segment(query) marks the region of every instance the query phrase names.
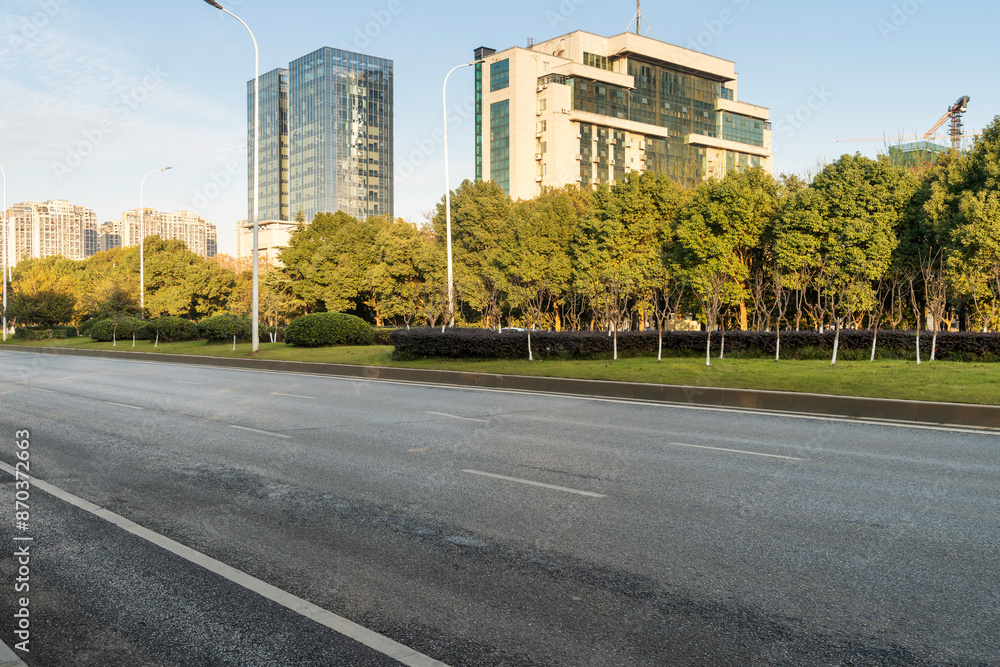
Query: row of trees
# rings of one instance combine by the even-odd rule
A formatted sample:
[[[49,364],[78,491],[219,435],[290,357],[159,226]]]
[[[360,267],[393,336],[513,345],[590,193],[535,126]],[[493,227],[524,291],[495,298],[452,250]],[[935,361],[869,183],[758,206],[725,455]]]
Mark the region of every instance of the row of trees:
[[[639,329],[658,326],[687,313],[710,327],[764,330],[835,327],[940,327],[942,323],[996,330],[1000,317],[1000,121],[996,120],[967,154],[944,155],[936,166],[913,172],[893,165],[889,159],[846,155],[822,169],[809,183],[792,175],[774,179],[760,168],[738,171],[685,192],[661,174],[631,173],[614,187],[549,189],[533,200],[513,202],[494,183],[465,181],[452,197],[452,228],[460,322],[484,326],[521,325],[555,329]],[[438,324],[447,313],[443,201],[426,228],[379,219],[357,221],[343,214],[323,215],[296,233],[282,257],[292,293],[309,309],[351,310],[368,316],[380,325],[389,322]]]
[[[511,201],[495,183],[465,181],[452,196],[452,223],[459,324],[618,331],[668,326],[670,320],[691,316],[709,328],[759,330],[840,327],[936,328],[957,321],[964,327],[996,331],[1000,315],[1000,117],[965,154],[944,155],[935,166],[916,171],[894,166],[889,159],[846,155],[823,168],[810,182],[794,176],[772,177],[760,168],[738,171],[686,192],[659,173],[630,173],[613,187],[550,189],[529,201]],[[354,313],[378,325],[442,324],[448,313],[443,200],[424,226],[379,218],[361,221],[342,213],[318,215],[310,225],[301,224],[281,256],[283,267],[267,272],[262,282],[261,319],[278,325],[301,313],[328,311]],[[200,259],[175,242],[150,239],[146,245],[146,314],[180,315],[194,320],[222,312],[248,313],[251,281],[245,267]],[[14,295],[71,294],[74,317],[79,320],[115,306],[114,300],[138,294],[138,250],[133,248],[100,253],[84,263],[54,258],[22,263],[15,271]]]
[[[74,261],[59,256],[21,262],[13,270],[8,316],[17,324],[27,326],[78,323],[101,316],[140,314],[139,248],[133,247],[98,253],[84,261]],[[248,261],[240,262],[226,256],[206,260],[188,250],[183,242],[150,237],[145,240],[145,316],[177,316],[196,321],[221,313],[247,314],[251,309],[252,285]],[[273,324],[283,323],[302,308],[277,273],[266,266],[261,295],[262,318]]]

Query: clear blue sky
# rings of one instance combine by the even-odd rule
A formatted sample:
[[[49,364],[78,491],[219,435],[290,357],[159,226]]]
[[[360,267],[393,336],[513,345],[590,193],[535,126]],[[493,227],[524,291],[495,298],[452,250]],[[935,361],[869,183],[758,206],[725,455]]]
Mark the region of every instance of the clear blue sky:
[[[147,180],[144,203],[162,210],[196,209],[219,227],[220,251],[233,253],[235,222],[246,217],[246,81],[252,78],[252,48],[247,33],[237,22],[199,0],[0,0],[0,163],[8,173],[8,202],[64,198],[94,209],[102,223],[137,205],[142,175],[165,165],[175,169]],[[943,0],[842,0],[834,3],[779,0],[718,0],[670,3],[645,1],[645,15],[657,38],[737,62],[740,100],[770,107],[775,126],[776,172],[799,172],[848,151],[874,155],[885,147],[880,143],[842,144],[836,138],[925,132],[960,95],[972,96],[966,126],[979,130],[1000,113],[1000,55],[995,36],[1000,6],[989,0],[968,0],[959,7]],[[438,145],[411,176],[399,172],[441,124],[441,82],[448,68],[469,60],[477,45],[501,49],[581,29],[610,36],[627,30],[636,5],[630,0],[507,0],[501,3],[407,0],[360,0],[351,4],[316,0],[235,0],[225,4],[253,28],[261,45],[261,71],[267,71],[323,46],[347,47],[396,61],[396,215],[418,222],[443,194],[443,151]],[[470,116],[452,136],[452,186],[473,175],[473,121]],[[460,108],[472,95],[472,72],[466,69],[452,77],[449,101]]]

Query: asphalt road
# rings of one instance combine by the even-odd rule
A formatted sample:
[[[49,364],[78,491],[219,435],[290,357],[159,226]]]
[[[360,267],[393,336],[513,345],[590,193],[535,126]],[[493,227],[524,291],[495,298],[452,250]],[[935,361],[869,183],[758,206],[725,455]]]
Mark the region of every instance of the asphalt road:
[[[0,546],[0,640],[15,646],[15,537],[31,537],[31,653],[19,655],[29,665],[397,665],[401,663],[290,608],[305,601],[418,653],[446,665],[1000,665],[1000,434],[578,398],[4,352],[0,356],[0,462],[15,465],[15,431],[29,429],[31,474],[72,496],[57,497],[33,487],[29,531],[14,526],[15,484],[10,473],[0,475]],[[255,579],[240,584],[71,503],[75,496]],[[291,597],[285,606],[254,591],[254,580]]]

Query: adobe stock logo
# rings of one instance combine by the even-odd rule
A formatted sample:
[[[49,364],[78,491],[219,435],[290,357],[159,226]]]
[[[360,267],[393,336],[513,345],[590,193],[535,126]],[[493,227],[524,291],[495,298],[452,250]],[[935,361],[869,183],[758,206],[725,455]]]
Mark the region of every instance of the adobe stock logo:
[[[903,28],[920,10],[930,0],[906,0],[900,4],[893,5],[891,15],[886,19],[879,19],[877,26],[884,40],[889,41],[891,36]]]

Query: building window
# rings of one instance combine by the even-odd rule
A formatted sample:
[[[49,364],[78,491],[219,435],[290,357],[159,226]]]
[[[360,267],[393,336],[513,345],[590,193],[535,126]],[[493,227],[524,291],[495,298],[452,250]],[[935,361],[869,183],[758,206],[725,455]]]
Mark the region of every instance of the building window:
[[[503,101],[491,104],[490,113],[491,136],[490,141],[490,170],[491,180],[501,186],[505,194],[510,195],[510,133],[509,129],[510,103],[508,99]]]
[[[598,55],[585,52],[583,58],[584,65],[608,71],[613,71],[613,66],[609,59],[605,56]]]
[[[509,87],[509,58],[504,60],[492,63],[490,67],[490,77],[491,93]]]

